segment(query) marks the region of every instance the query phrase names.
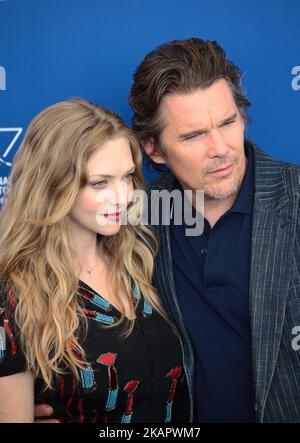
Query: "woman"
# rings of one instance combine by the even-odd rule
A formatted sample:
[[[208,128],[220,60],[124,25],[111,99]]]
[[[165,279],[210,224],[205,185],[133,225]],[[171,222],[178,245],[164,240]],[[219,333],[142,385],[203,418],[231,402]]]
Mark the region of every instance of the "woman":
[[[149,228],[142,224],[127,222],[133,217],[138,219],[141,213],[141,200],[133,198],[133,191],[142,188],[141,156],[136,138],[119,117],[96,105],[77,98],[53,105],[42,112],[31,123],[13,164],[9,192],[0,218],[0,322],[3,347],[0,353],[0,421],[13,422],[33,422],[34,402],[50,404],[54,410],[53,417],[61,422],[163,422],[189,420],[180,341],[160,302],[151,282],[156,242]]]

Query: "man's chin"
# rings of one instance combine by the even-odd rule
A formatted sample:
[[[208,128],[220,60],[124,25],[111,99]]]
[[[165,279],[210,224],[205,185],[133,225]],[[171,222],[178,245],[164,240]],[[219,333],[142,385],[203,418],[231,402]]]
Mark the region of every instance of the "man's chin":
[[[205,193],[205,198],[207,201],[220,200],[224,200],[237,194],[239,190],[239,186],[235,185],[229,188],[225,189],[219,189],[205,190],[204,195]]]

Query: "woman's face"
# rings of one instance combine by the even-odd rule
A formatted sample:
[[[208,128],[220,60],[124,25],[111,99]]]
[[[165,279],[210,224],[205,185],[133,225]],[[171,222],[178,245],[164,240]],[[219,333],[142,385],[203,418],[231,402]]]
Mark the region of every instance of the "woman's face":
[[[71,211],[70,216],[73,222],[79,228],[83,229],[106,236],[115,234],[119,232],[123,216],[132,196],[133,186],[133,179],[135,166],[129,144],[126,139],[119,137],[108,141],[99,147],[99,149],[92,154],[87,163],[87,168],[88,180],[86,185],[80,190],[77,202]]]

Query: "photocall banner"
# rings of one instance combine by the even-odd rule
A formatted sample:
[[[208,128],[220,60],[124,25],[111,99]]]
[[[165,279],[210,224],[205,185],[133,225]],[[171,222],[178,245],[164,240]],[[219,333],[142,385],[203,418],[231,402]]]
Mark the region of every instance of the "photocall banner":
[[[128,94],[134,70],[147,53],[163,42],[195,36],[200,38],[216,40],[225,48],[230,59],[244,71],[243,86],[252,104],[250,111],[252,122],[247,129],[247,133],[256,144],[276,158],[300,164],[299,134],[300,76],[300,2],[296,0],[217,0],[106,0],[0,0],[0,208],[8,188],[8,178],[13,159],[31,119],[45,107],[68,98],[78,96],[98,103],[120,114],[127,123],[131,124],[131,113],[128,103]],[[146,180],[150,180],[155,176],[153,171],[145,169]]]

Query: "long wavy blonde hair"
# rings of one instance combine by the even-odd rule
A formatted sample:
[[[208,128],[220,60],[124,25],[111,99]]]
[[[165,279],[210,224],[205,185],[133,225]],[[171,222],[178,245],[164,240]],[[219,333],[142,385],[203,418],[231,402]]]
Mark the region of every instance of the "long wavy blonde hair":
[[[48,107],[34,118],[13,161],[9,191],[0,216],[0,280],[8,279],[16,290],[15,322],[20,330],[21,344],[27,360],[28,371],[43,378],[47,387],[53,388],[53,376],[64,372],[63,368],[67,367],[78,377],[78,369],[85,367],[86,361],[81,343],[82,333],[86,334],[87,323],[77,293],[79,281],[74,269],[74,257],[66,218],[75,204],[80,191],[87,183],[86,165],[89,158],[104,142],[117,137],[124,137],[129,143],[136,169],[133,181],[134,189],[142,189],[143,185],[141,152],[135,135],[118,116],[99,106],[81,99],[70,99]],[[138,284],[144,296],[153,308],[168,321],[164,310],[151,283],[152,278],[154,257],[157,251],[157,241],[149,228],[141,223],[122,225],[118,234],[111,236],[101,236],[101,247],[112,259],[111,281],[114,294],[118,297],[118,287],[126,291],[134,318],[136,306],[132,300],[133,285]],[[127,335],[133,330],[134,320],[125,320],[124,310],[119,322],[124,322]],[[141,201],[130,202],[129,210],[141,215]],[[119,298],[119,306],[125,306]]]

